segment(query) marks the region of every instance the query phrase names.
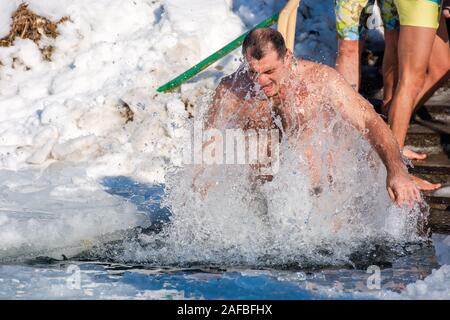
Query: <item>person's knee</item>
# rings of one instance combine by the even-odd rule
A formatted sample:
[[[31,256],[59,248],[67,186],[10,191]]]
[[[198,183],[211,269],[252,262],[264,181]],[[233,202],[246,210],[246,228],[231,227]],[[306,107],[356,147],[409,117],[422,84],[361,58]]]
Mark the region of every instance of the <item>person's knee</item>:
[[[435,81],[437,81],[448,75],[450,71],[450,57],[447,59],[443,59],[439,61],[434,60],[430,66],[429,67],[428,71],[429,77]]]
[[[409,76],[405,76],[400,79],[399,84],[399,90],[401,90],[405,92],[409,96],[413,99],[414,99],[419,95],[423,88],[425,83],[425,75],[421,76],[415,76],[411,75]]]
[[[450,72],[449,69],[440,68],[438,69],[430,70],[430,72],[428,76],[430,78],[429,82],[430,81],[433,83],[435,83],[441,80],[442,79],[447,78],[450,76]]]

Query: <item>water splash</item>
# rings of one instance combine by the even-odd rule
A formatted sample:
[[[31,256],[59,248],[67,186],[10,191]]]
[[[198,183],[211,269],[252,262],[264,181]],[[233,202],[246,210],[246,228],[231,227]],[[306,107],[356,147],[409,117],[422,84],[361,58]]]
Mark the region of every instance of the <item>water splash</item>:
[[[421,224],[425,221],[427,209],[418,204],[413,208],[398,208],[391,203],[386,190],[386,171],[376,152],[363,137],[364,133],[357,130],[340,116],[333,104],[333,100],[315,87],[306,83],[299,83],[305,92],[300,106],[295,99],[283,105],[284,109],[292,108],[289,119],[283,118],[279,127],[282,134],[280,145],[280,168],[271,181],[264,183],[257,179],[250,165],[212,165],[204,167],[200,174],[196,165],[188,165],[175,170],[166,177],[166,194],[164,203],[172,213],[170,220],[159,233],[141,233],[124,242],[119,250],[113,250],[112,260],[129,261],[158,265],[211,265],[226,266],[241,265],[261,267],[295,267],[337,265],[355,265],[355,253],[366,257],[380,245],[396,249],[405,244],[424,240],[420,232]],[[275,107],[260,95],[259,88],[245,81],[245,67],[229,78],[230,83],[222,100],[217,122],[227,128],[242,124],[242,114],[253,114],[260,118],[269,110],[273,124],[280,120]],[[198,184],[209,185],[207,195],[196,192],[193,186],[194,176]],[[210,103],[200,103],[197,107],[202,119],[212,115],[206,112]],[[237,101],[241,103],[227,118],[227,106]],[[265,109],[260,107],[265,100]],[[302,81],[295,78],[288,81]],[[311,158],[315,165],[311,168]]]

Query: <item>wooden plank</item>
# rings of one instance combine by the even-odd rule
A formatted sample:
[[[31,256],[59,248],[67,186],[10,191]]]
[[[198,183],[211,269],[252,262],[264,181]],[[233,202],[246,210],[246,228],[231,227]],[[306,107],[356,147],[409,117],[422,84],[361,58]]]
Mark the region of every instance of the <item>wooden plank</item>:
[[[423,120],[416,116],[415,121],[419,124],[437,132],[443,134],[450,135],[450,123],[449,123],[442,121],[431,121]]]
[[[442,167],[450,167],[450,157],[447,155],[443,153],[438,153],[440,154],[431,154],[426,158],[428,159],[417,161],[413,161],[413,164],[418,166],[427,165],[425,166]]]
[[[450,205],[450,197],[444,197],[434,196],[429,194],[425,194],[427,195],[424,195],[424,200],[428,203],[444,205]]]
[[[439,154],[429,154],[426,160],[418,161],[413,161],[414,167],[409,170],[412,173],[431,174],[435,174],[450,175],[450,159],[444,152]]]
[[[438,132],[426,127],[416,123],[410,125],[406,139],[405,144],[407,146],[413,146],[420,149],[421,148],[427,148],[432,147],[437,150],[432,153],[438,152],[442,152],[441,140],[442,134]],[[422,150],[427,153],[431,153],[429,151]]]
[[[438,210],[431,210],[430,215],[428,218],[428,226],[430,227],[432,232],[446,233],[450,233],[450,211]]]
[[[424,107],[429,113],[433,114],[437,113],[438,114],[450,114],[450,105],[447,105],[443,104],[439,101],[438,101],[435,103],[426,104]]]
[[[425,134],[434,135],[439,134],[433,130],[429,128],[424,126],[417,123],[414,123],[410,125],[408,130],[408,134]]]

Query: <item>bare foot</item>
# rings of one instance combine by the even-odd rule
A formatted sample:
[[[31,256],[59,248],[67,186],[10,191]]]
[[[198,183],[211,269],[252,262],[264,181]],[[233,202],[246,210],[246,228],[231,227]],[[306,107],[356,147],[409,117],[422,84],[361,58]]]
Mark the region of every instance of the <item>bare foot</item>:
[[[423,160],[427,158],[427,156],[428,155],[424,154],[417,153],[411,150],[404,148],[402,154],[407,158],[411,160]]]
[[[446,19],[450,18],[450,6],[447,6],[443,8],[443,14]]]
[[[438,189],[441,187],[441,184],[434,184],[427,181],[419,178],[415,176],[411,175],[412,178],[419,190],[430,191]]]

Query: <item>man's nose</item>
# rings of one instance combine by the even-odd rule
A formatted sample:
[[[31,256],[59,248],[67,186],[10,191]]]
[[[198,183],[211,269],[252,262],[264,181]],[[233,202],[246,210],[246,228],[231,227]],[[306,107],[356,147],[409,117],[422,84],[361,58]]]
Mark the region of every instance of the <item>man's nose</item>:
[[[258,84],[263,87],[263,86],[267,85],[270,81],[269,77],[267,75],[261,74],[260,74],[257,79]]]

